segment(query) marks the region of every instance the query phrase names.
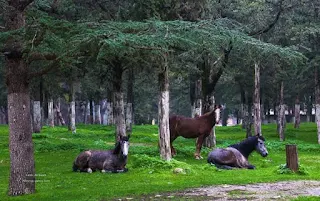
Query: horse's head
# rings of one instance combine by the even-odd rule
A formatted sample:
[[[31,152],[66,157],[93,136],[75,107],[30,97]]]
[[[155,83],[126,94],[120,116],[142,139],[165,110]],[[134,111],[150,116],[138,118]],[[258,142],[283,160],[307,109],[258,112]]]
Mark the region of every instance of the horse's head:
[[[257,141],[255,148],[257,152],[261,154],[261,156],[265,157],[269,154],[268,153],[267,149],[265,145],[265,141],[264,137],[260,135],[256,135]]]
[[[218,124],[220,120],[221,109],[221,105],[215,105],[214,112],[215,110],[215,123]]]
[[[122,155],[122,156],[127,157],[129,149],[129,140],[130,136],[121,136],[120,139],[119,143],[121,150],[120,148]]]

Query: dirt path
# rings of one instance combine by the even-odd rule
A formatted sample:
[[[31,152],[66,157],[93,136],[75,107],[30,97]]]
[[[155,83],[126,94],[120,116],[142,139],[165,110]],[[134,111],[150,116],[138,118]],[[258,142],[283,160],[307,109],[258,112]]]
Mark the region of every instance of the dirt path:
[[[193,200],[197,200],[197,196],[199,198],[198,200],[215,200],[223,201],[228,200],[251,200],[255,201],[274,200],[287,200],[300,196],[319,196],[320,201],[320,181],[283,181],[285,182],[269,183],[265,183],[242,185],[221,185],[209,187],[192,189],[172,195],[171,196],[183,198]]]
[[[181,200],[204,201],[228,201],[232,200],[237,201],[239,200],[242,201],[246,200],[251,201],[264,201],[268,200],[277,201],[284,201],[301,196],[319,196],[320,201],[320,181],[314,181],[304,180],[302,181],[288,181],[272,183],[263,183],[243,185],[220,185],[208,187],[189,189],[188,190],[171,193],[152,195],[147,195],[142,197],[119,199],[117,200],[153,200],[151,201],[160,200]]]

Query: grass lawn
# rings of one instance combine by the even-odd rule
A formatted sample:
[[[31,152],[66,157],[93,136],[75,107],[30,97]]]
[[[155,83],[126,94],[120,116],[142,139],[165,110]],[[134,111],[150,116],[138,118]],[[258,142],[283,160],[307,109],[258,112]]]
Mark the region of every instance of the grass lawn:
[[[83,200],[89,201],[110,200],[117,198],[133,197],[164,192],[181,190],[186,188],[220,184],[239,184],[263,182],[272,182],[286,180],[320,180],[320,147],[317,143],[316,125],[312,123],[303,123],[299,129],[294,129],[291,123],[286,125],[286,142],[280,142],[276,132],[276,125],[263,125],[262,129],[270,156],[263,158],[255,152],[250,156],[249,161],[258,168],[254,170],[241,169],[229,171],[217,169],[206,162],[206,157],[210,150],[202,149],[203,160],[194,160],[193,155],[195,148],[195,139],[189,139],[179,138],[173,143],[177,150],[177,155],[170,163],[160,160],[158,148],[158,127],[149,125],[134,126],[132,135],[130,139],[130,147],[127,167],[129,171],[123,174],[103,174],[99,172],[89,174],[72,172],[72,162],[80,151],[87,149],[111,149],[114,145],[114,128],[109,126],[87,125],[78,125],[76,134],[72,134],[64,127],[58,127],[52,128],[44,127],[41,134],[32,134],[35,146],[36,174],[36,193],[31,195],[12,197],[7,196],[8,181],[9,175],[8,126],[0,126],[0,200],[28,200],[45,201],[54,200],[58,201]],[[239,126],[233,127],[216,127],[217,147],[223,147],[241,141],[245,136],[245,131]],[[293,174],[280,172],[278,167],[286,162],[285,153],[285,144],[297,144],[300,164],[302,168],[302,174]],[[186,170],[186,174],[173,174],[173,168],[180,167]],[[309,197],[301,197],[300,200],[307,200]]]

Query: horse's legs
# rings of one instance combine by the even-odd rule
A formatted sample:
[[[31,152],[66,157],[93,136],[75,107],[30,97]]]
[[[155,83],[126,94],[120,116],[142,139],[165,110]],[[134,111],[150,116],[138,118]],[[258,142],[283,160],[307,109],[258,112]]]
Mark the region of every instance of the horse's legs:
[[[200,154],[204,138],[204,135],[201,135],[197,138],[196,143],[196,151],[194,155],[195,157],[195,159],[202,159],[202,158]]]
[[[233,169],[233,167],[228,165],[223,165],[214,163],[210,163],[210,164],[215,166],[220,169],[225,169],[229,170]]]
[[[91,173],[94,171],[90,168],[80,168],[80,172],[84,172]]]
[[[176,151],[172,144],[173,142],[177,137],[175,135],[172,137],[170,137],[170,143],[171,151],[171,155],[174,156],[176,155]]]

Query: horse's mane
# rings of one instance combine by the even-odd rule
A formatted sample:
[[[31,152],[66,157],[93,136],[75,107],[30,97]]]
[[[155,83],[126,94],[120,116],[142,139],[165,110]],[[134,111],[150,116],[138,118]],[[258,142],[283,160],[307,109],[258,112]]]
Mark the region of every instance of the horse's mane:
[[[258,136],[253,136],[249,137],[246,139],[240,142],[229,146],[230,147],[232,147],[238,150],[246,158],[248,158],[251,153],[251,152],[255,150],[255,147],[258,142],[258,139],[265,141],[264,137],[260,135]]]

